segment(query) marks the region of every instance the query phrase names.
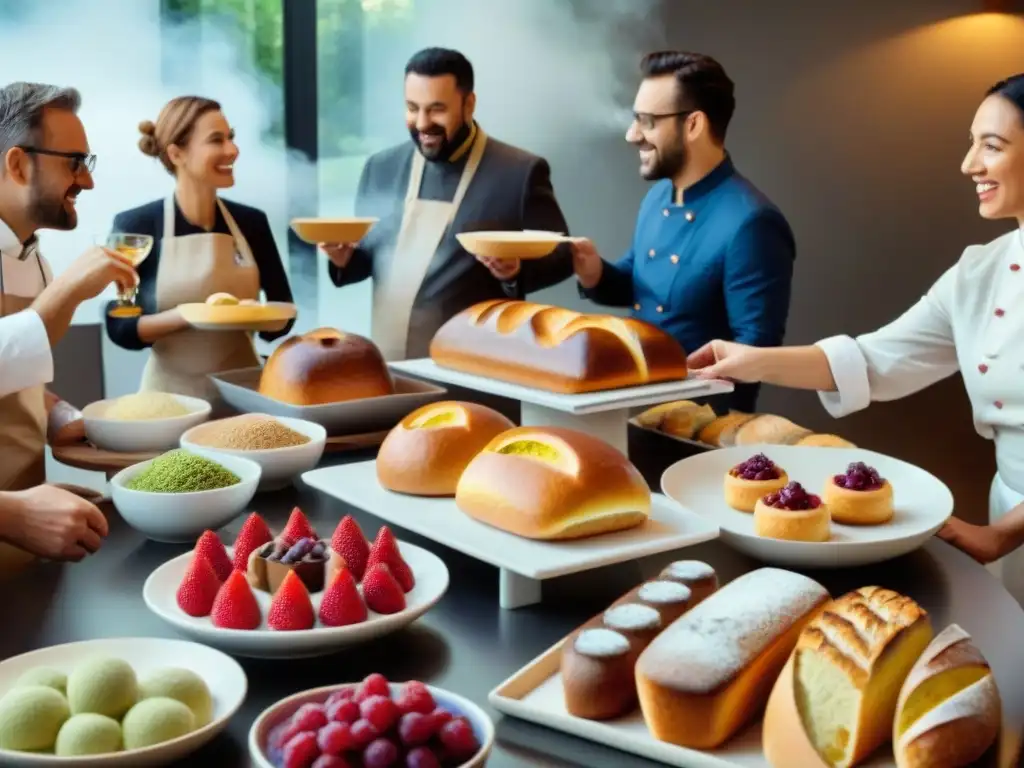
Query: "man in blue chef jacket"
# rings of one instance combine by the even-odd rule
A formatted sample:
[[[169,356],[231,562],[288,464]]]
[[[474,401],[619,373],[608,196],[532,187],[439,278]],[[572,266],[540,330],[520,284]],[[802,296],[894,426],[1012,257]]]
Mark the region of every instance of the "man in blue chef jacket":
[[[634,118],[625,138],[639,149],[641,177],[656,182],[641,204],[630,249],[614,264],[602,260],[591,241],[579,241],[573,248],[574,267],[582,296],[607,306],[632,307],[632,315],[672,334],[689,353],[718,337],[756,346],[782,345],[790,301],[795,242],[785,216],[753,184],[737,172],[723,142],[735,108],[734,85],[719,63],[706,55],[682,52],[655,52],[644,57],[641,64],[643,78],[634,103]],[[738,385],[728,404],[735,410],[754,412],[758,385]]]

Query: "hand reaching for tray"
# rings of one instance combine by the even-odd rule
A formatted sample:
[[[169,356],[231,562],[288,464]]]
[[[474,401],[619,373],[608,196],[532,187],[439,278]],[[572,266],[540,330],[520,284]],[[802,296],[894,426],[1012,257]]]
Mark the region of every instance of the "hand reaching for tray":
[[[969,555],[981,564],[987,564],[995,561],[1006,555],[1014,547],[1010,539],[1002,529],[992,525],[979,526],[951,517],[937,535],[942,539]]]
[[[54,560],[77,561],[98,550],[109,530],[106,518],[96,506],[75,494],[52,485],[43,485],[24,491],[0,494],[0,538],[34,555]]]

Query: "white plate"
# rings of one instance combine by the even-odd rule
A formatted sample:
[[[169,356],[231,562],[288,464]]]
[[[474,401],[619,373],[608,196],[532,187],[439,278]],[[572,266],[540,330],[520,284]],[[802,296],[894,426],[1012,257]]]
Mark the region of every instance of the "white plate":
[[[87,439],[98,448],[110,451],[128,453],[144,453],[165,451],[176,447],[182,434],[191,428],[208,420],[211,412],[211,404],[204,400],[180,395],[170,395],[188,409],[189,413],[168,418],[137,420],[127,420],[109,419],[104,417],[105,410],[119,398],[114,398],[97,401],[86,406],[83,410],[83,423]]]
[[[247,679],[244,671],[236,661],[217,650],[183,640],[155,638],[111,638],[78,642],[49,647],[26,653],[0,662],[0,694],[5,694],[22,674],[32,667],[47,666],[69,673],[80,663],[99,656],[120,658],[132,666],[140,678],[161,668],[178,667],[193,671],[205,681],[213,698],[213,721],[187,735],[152,747],[89,757],[63,758],[50,755],[0,750],[0,765],[18,768],[65,768],[72,765],[78,768],[100,768],[127,766],[138,768],[167,765],[183,758],[200,748],[221,732],[240,708],[247,693]]]
[[[237,656],[257,658],[302,658],[329,655],[351,645],[364,642],[393,632],[413,622],[439,601],[449,586],[449,573],[443,561],[431,552],[404,542],[399,542],[400,552],[413,572],[416,583],[412,591],[406,594],[407,609],[397,614],[383,615],[370,612],[367,620],[359,624],[342,627],[322,627],[301,631],[275,631],[267,628],[265,622],[272,596],[260,590],[253,590],[265,621],[258,630],[229,630],[214,627],[209,618],[198,618],[187,615],[177,606],[177,590],[192,557],[191,551],[169,561],[156,569],[144,583],[143,599],[150,610],[183,633],[199,641]],[[314,610],[318,609],[322,592],[311,595]],[[228,555],[232,556],[232,547],[227,547]]]
[[[925,470],[897,459],[868,450],[801,446],[749,445],[712,451],[683,459],[664,471],[661,483],[664,494],[719,526],[721,540],[735,549],[767,563],[800,567],[849,567],[884,561],[918,549],[941,527],[953,512],[953,496],[946,485]],[[764,453],[787,472],[791,480],[801,483],[810,493],[820,494],[829,476],[843,473],[850,462],[862,461],[876,468],[893,486],[895,514],[891,523],[875,526],[849,526],[832,523],[832,540],[823,543],[795,542],[761,537],[755,534],[752,514],[736,511],[725,503],[723,492],[724,477],[728,470],[758,453]]]
[[[179,308],[192,328],[205,331],[220,332],[240,331],[245,332],[275,332],[284,329],[297,315],[297,308],[294,304],[283,302],[268,302],[260,305],[268,310],[266,319],[255,319],[251,317],[252,305],[224,305],[215,307],[217,315],[224,316],[218,320],[206,319],[207,304],[195,304],[183,305]],[[242,319],[233,321],[231,315],[237,315]]]

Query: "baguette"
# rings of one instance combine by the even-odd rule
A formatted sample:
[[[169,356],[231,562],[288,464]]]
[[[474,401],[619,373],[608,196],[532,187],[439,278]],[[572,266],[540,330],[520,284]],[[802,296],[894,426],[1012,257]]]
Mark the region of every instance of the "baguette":
[[[430,356],[439,366],[553,392],[571,394],[628,387],[687,378],[686,354],[672,336],[654,326],[635,319],[604,315],[588,315],[561,308],[526,301],[490,300],[475,305],[449,319],[436,333],[430,345]]]
[[[813,766],[806,758],[808,745],[819,757],[821,763],[832,768],[848,768],[861,762],[890,737],[900,688],[914,664],[933,636],[928,614],[910,598],[879,587],[865,587],[849,593],[829,604],[802,632],[788,670],[778,680],[772,695],[766,714],[763,732],[763,751],[771,765],[782,768],[799,764]]]
[[[961,768],[981,759],[997,738],[1001,720],[1001,700],[989,664],[973,643],[969,634],[955,624],[942,631],[925,650],[907,677],[900,692],[892,734],[896,762],[899,768]]]
[[[561,672],[566,710],[572,715],[586,719],[602,720],[623,716],[638,706],[634,670],[636,659],[655,637],[670,624],[662,612],[641,598],[641,593],[645,585],[639,585],[614,602],[608,609],[593,617],[571,634],[564,643],[561,659]],[[713,569],[704,563],[687,562],[688,570],[703,577],[703,582],[708,582],[708,576],[717,583]],[[692,608],[711,592],[703,590],[699,596],[680,583],[678,587],[687,593],[683,611]]]

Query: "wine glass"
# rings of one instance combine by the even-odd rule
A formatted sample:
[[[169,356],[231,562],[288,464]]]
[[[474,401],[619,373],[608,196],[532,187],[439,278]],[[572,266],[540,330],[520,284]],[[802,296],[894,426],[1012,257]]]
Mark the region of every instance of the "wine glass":
[[[140,265],[149,254],[154,242],[153,237],[149,235],[114,232],[107,238],[106,247],[117,252],[123,256],[136,268]],[[110,315],[118,317],[134,317],[142,314],[142,309],[135,304],[137,285],[118,291],[118,304],[110,310]]]

